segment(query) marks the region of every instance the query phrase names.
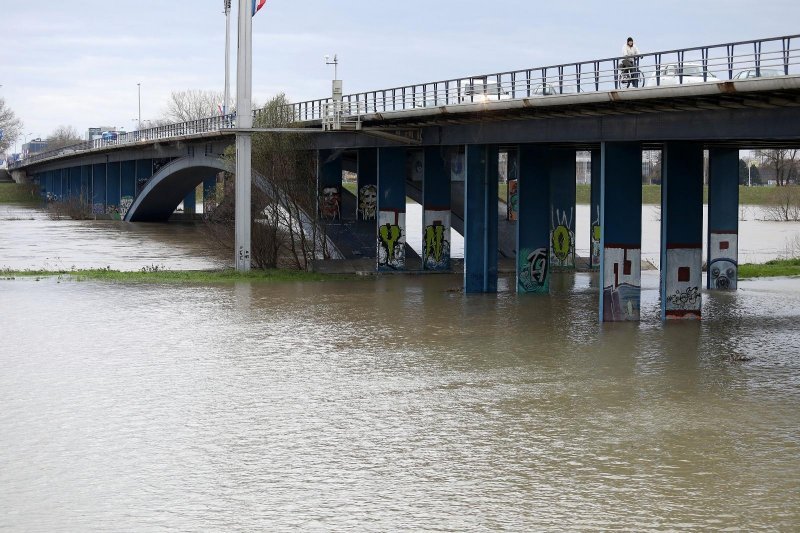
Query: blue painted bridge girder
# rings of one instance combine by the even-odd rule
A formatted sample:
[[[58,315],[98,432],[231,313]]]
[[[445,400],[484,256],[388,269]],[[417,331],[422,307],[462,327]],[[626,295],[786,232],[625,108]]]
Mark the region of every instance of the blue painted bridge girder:
[[[739,158],[738,148],[710,148],[709,153],[709,186],[708,209],[707,262],[707,288],[711,290],[732,290],[737,288],[738,282],[738,219],[739,195],[738,180]]]
[[[497,292],[498,231],[498,167],[499,149],[497,145],[466,145],[464,252],[464,289],[466,293],[487,292]]]

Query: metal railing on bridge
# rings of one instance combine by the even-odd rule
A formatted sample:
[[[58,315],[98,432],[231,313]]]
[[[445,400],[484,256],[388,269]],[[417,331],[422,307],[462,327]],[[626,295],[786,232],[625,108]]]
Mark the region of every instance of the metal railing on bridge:
[[[800,35],[787,36],[642,54],[630,65],[623,64],[624,58],[619,57],[465,77],[344,95],[343,99],[368,113],[388,113],[412,109],[560,95],[679,85],[787,75],[800,73]],[[326,106],[332,101],[328,98],[292,104],[296,121],[322,120]]]
[[[384,114],[412,109],[448,106],[527,98],[544,98],[563,95],[703,83],[800,74],[800,34],[794,35],[642,54],[631,64],[623,64],[624,57],[617,57],[459,78],[344,95],[339,114],[331,98],[306,101],[288,105],[289,114],[298,122],[320,121],[332,129],[335,121],[360,125],[363,115],[380,113]],[[12,164],[11,168],[75,153],[111,146],[137,143],[219,131],[235,127],[235,115],[226,115],[145,129],[121,135],[114,139],[98,139],[30,156]],[[253,116],[257,124],[264,111],[255,109]]]

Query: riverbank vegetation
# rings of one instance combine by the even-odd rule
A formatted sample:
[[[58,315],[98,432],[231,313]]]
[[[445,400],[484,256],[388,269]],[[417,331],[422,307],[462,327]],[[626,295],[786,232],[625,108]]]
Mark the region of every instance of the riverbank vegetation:
[[[763,277],[777,277],[800,276],[800,258],[792,259],[775,259],[762,264],[743,264],[739,266],[738,274],[740,279],[756,278]]]
[[[10,204],[39,205],[41,202],[38,187],[33,184],[0,183],[0,204]]]
[[[0,270],[0,279],[32,278],[37,279],[53,277],[77,281],[143,282],[150,283],[188,283],[205,284],[247,282],[313,282],[337,280],[352,280],[365,278],[349,274],[325,274],[296,270],[271,269],[267,270],[252,270],[248,272],[238,272],[232,269],[213,271],[171,271],[156,267],[146,267],[138,271],[121,271],[108,268],[102,269],[40,270]]]

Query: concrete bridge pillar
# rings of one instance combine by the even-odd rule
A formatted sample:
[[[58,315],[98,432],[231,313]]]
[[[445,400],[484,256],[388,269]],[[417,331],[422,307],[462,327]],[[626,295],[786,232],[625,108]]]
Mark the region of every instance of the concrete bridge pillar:
[[[567,148],[550,148],[549,167],[550,192],[550,265],[553,270],[565,269],[570,270],[575,269],[575,233],[576,199],[576,150]]]
[[[590,251],[589,266],[591,270],[596,270],[600,268],[601,260],[601,227],[600,223],[601,181],[601,149],[595,149],[591,151],[591,170],[590,177],[591,181],[590,190],[590,215],[589,219],[590,223]]]
[[[82,165],[80,172],[80,196],[84,202],[91,203],[92,194],[91,189],[91,175],[92,169],[91,165]]]
[[[106,199],[107,209],[118,209],[121,197],[121,187],[120,162],[110,162],[106,164],[106,183],[107,187],[106,192]]]
[[[707,288],[711,290],[736,290],[738,281],[738,209],[739,199],[738,176],[739,152],[737,148],[711,148],[709,152],[709,175],[707,261]]]
[[[378,187],[378,150],[375,148],[363,148],[358,151],[357,168],[357,221],[368,221],[376,223],[377,219]]]
[[[192,189],[189,193],[187,193],[183,200],[183,209],[184,215],[194,215],[196,212],[196,189]]]
[[[703,145],[696,142],[668,142],[664,144],[662,178],[661,240],[661,319],[700,319],[701,313],[703,194]]]
[[[318,170],[317,177],[318,181],[319,205],[319,209],[320,217],[324,220],[341,220],[341,200],[342,178],[342,163],[340,155],[335,150],[318,150]]]
[[[424,164],[422,193],[423,205],[422,265],[424,270],[450,270],[451,196],[451,178],[449,160],[445,160],[444,147],[438,146],[431,146],[424,149]]]
[[[638,321],[640,317],[641,271],[641,206],[642,202],[641,163],[641,145],[635,142],[604,142],[601,146],[601,189],[600,212],[601,240],[600,293],[600,320],[605,322],[618,321]]]
[[[377,254],[377,271],[405,270],[406,225],[405,220],[406,213],[405,194],[406,150],[403,146],[377,149],[377,215],[378,219]]]
[[[93,210],[95,214],[105,213],[106,207],[106,196],[107,186],[106,182],[107,170],[107,165],[103,163],[92,165],[92,196]]]
[[[550,272],[550,190],[549,159],[551,154],[545,146],[525,144],[518,147],[518,175],[517,192],[518,200],[516,276],[518,293],[548,293]]]
[[[81,181],[81,168],[82,167],[78,166],[68,168],[68,193],[71,198],[77,199],[80,197]]]
[[[499,147],[489,145],[467,145],[465,157],[466,163],[465,189],[464,254],[464,287],[466,293],[485,292],[497,292],[498,225],[498,169]]]

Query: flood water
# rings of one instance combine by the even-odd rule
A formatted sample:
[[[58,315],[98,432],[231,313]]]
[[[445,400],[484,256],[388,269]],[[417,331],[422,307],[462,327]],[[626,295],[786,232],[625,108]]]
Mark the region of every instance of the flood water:
[[[658,271],[643,272],[642,323],[598,325],[596,276],[564,273],[553,280],[551,296],[516,296],[511,278],[501,277],[498,295],[463,295],[460,275],[389,276],[352,281],[176,285],[77,281],[55,278],[0,279],[0,531],[232,531],[701,530],[797,530],[800,510],[800,279],[743,281],[735,293],[703,293],[703,322],[661,324],[658,315]],[[61,232],[63,222],[0,216],[0,266],[55,256],[80,266],[99,259],[112,241],[105,263],[137,269],[152,262],[170,268],[213,268],[217,261],[193,226],[166,228],[79,223]],[[38,229],[40,235],[58,235],[62,245],[32,244],[18,235]]]

